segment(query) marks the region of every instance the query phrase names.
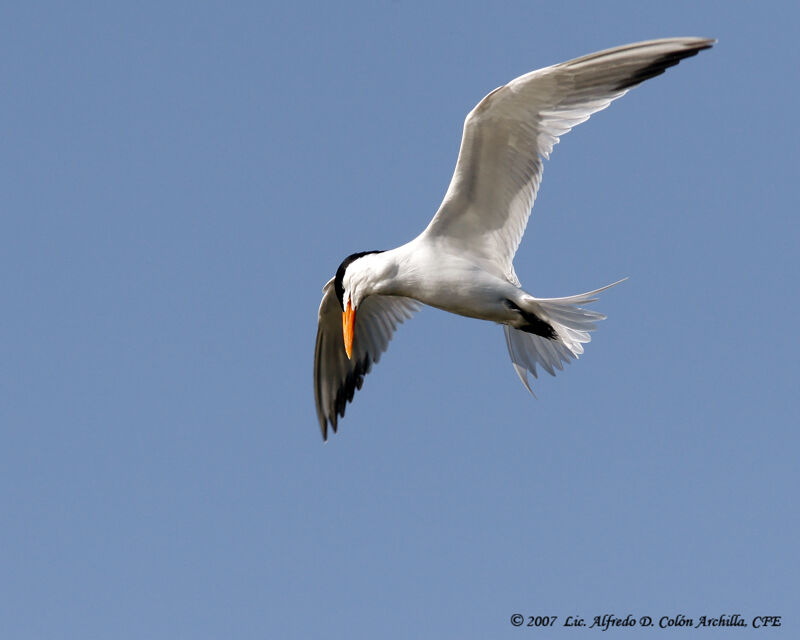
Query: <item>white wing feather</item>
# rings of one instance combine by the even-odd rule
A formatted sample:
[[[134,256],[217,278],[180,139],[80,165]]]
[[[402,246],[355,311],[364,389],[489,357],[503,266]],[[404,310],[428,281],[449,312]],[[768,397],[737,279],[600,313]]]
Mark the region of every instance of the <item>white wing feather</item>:
[[[626,93],[628,89],[712,45],[715,40],[696,38],[672,38],[637,43],[606,50],[525,74],[488,94],[467,116],[455,172],[440,208],[422,235],[450,244],[456,252],[470,254],[487,269],[519,286],[512,263],[527,223],[541,179],[543,158],[547,158],[561,136]]]

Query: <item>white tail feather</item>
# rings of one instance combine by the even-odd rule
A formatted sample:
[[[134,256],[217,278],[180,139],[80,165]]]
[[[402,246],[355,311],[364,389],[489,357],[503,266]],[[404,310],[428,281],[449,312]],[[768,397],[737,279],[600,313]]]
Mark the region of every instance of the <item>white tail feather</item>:
[[[583,344],[591,341],[590,331],[596,330],[596,322],[603,320],[606,316],[598,312],[585,309],[579,306],[597,301],[596,295],[624,281],[626,278],[601,288],[573,296],[558,298],[535,298],[535,304],[541,309],[539,314],[552,326],[559,338],[554,340],[516,329],[508,325],[503,326],[509,353],[513,367],[527,389],[533,394],[528,377],[528,371],[537,379],[537,364],[554,377],[556,369],[563,370],[563,364],[579,357],[584,351]]]

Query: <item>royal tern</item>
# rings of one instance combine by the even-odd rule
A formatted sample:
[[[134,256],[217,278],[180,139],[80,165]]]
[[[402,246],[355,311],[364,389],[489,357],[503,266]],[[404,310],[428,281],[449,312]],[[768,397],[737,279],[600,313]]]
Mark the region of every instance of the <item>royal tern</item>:
[[[624,45],[527,73],[492,91],[467,115],[455,171],[443,201],[427,228],[413,240],[393,250],[360,252],[347,257],[323,288],[315,350],[314,383],[316,407],[323,438],[327,440],[328,423],[336,433],[338,420],[368,372],[387,347],[396,328],[424,304],[461,315],[502,324],[513,367],[529,392],[528,372],[537,377],[536,364],[552,375],[581,353],[602,314],[581,308],[609,286],[565,298],[537,298],[523,290],[511,263],[526,227],[541,179],[543,162],[563,135],[633,87],[713,45],[716,40],[697,38],[670,38]]]

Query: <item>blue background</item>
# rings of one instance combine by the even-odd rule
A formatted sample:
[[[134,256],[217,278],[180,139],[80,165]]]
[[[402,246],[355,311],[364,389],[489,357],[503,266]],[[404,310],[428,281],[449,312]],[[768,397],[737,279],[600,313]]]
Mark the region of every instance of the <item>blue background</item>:
[[[380,2],[354,3],[7,3],[0,11],[0,295],[0,635],[4,638],[247,638],[572,637],[590,632],[561,628],[566,615],[744,615],[784,615],[783,627],[770,637],[798,634],[798,274],[798,6],[788,2]],[[313,406],[312,357],[321,287],[350,252],[396,246],[416,235],[434,214],[453,172],[464,116],[488,91],[532,69],[625,42],[675,35],[718,37],[719,45],[638,88],[563,138],[550,163],[515,267],[526,289],[542,297],[574,294],[631,276],[594,306],[608,315],[581,360],[554,379],[543,376],[532,399],[516,379],[499,327],[427,309],[401,328],[328,445],[321,442]],[[554,630],[513,629],[508,619],[514,613],[560,615]]]

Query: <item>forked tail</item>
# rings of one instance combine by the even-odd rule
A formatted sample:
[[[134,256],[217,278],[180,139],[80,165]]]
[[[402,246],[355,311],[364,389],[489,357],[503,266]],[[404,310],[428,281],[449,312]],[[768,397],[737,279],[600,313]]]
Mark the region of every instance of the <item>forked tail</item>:
[[[504,330],[510,357],[515,370],[526,388],[533,394],[528,378],[528,371],[537,379],[537,364],[554,377],[556,369],[563,370],[563,364],[579,357],[584,351],[583,344],[591,341],[590,331],[596,330],[596,322],[606,318],[604,314],[582,308],[582,305],[595,302],[598,294],[624,281],[626,278],[592,291],[573,296],[558,298],[535,298],[535,304],[539,307],[536,314],[550,324],[557,335],[556,339],[550,339],[505,325]]]

